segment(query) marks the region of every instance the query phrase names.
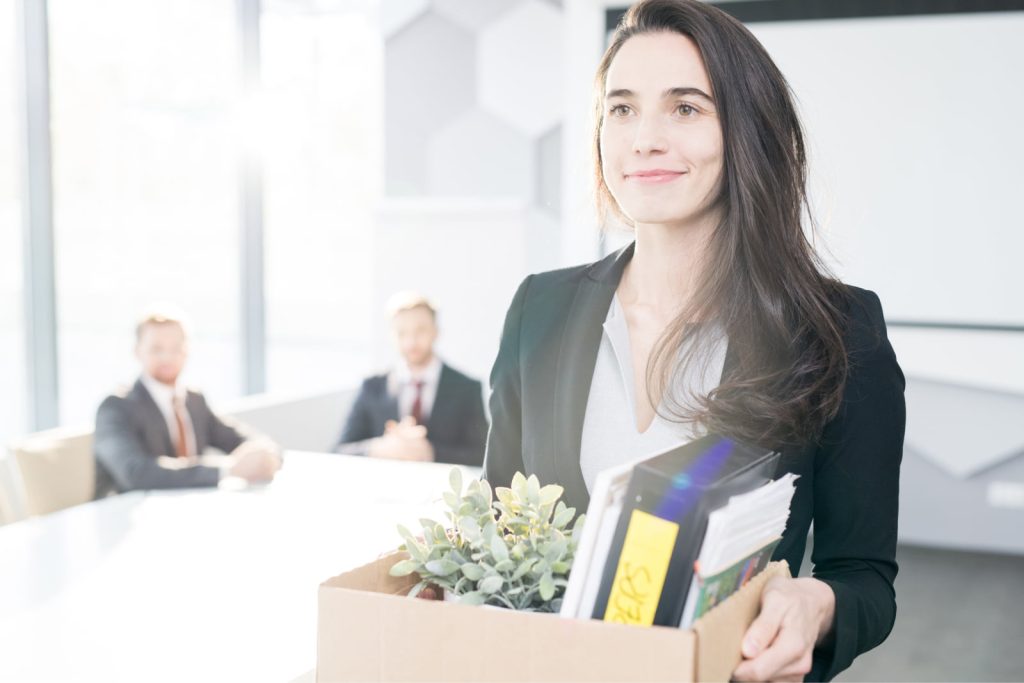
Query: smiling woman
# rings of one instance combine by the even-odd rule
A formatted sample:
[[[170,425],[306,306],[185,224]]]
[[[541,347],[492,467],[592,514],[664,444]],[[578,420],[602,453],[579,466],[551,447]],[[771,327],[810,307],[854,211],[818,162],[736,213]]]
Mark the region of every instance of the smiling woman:
[[[595,86],[594,177],[598,202],[635,230],[635,242],[598,263],[527,277],[512,301],[492,375],[491,422],[484,473],[493,486],[507,486],[516,470],[564,486],[567,505],[585,509],[596,473],[645,453],[660,452],[708,432],[782,451],[782,469],[800,476],[786,532],[774,555],[799,571],[812,518],[815,526],[814,578],[773,579],[763,593],[761,614],[748,631],[736,680],[828,679],[849,665],[855,656],[885,640],[895,618],[894,581],[898,485],[905,417],[902,374],[886,335],[880,303],[874,293],[840,283],[827,273],[806,234],[806,164],[803,135],[786,80],[761,45],[742,24],[711,5],[693,0],[644,0],[627,12],[598,68]]]
[[[622,45],[606,76],[603,119],[599,134],[601,174],[613,202],[627,220],[646,223],[693,222],[713,209],[721,173],[723,154],[722,133],[708,79],[700,54],[693,41],[678,33],[643,34]],[[652,63],[674,65],[672,71],[647,68]]]

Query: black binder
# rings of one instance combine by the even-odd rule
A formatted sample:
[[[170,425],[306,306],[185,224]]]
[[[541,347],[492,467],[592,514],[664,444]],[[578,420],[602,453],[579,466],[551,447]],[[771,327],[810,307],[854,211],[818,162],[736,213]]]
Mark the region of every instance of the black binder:
[[[752,447],[721,436],[711,435],[645,460],[634,467],[602,576],[601,586],[594,606],[593,619],[604,619],[623,548],[634,510],[638,510],[679,525],[654,618],[654,625],[679,626],[710,512],[726,504],[730,497],[756,489],[775,478],[780,454],[770,449]]]

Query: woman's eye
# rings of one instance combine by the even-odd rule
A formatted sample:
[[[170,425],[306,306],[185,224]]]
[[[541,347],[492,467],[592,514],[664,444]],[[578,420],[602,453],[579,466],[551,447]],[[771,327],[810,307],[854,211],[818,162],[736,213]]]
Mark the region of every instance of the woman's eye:
[[[609,113],[614,116],[623,116],[627,114],[629,110],[627,106],[623,104],[611,106]]]
[[[694,115],[698,113],[697,109],[691,105],[683,103],[677,107],[677,112],[681,115],[685,117],[689,117]]]

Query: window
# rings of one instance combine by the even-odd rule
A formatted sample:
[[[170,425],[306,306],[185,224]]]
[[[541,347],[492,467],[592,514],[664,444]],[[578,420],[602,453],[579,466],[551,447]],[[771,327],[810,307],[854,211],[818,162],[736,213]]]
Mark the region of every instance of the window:
[[[381,193],[383,48],[380,34],[366,8],[330,10],[308,3],[275,3],[268,5],[262,16],[263,143],[265,202],[268,391],[296,394],[356,385],[371,363],[371,325],[381,313],[372,309],[372,238],[373,212]]]
[[[239,51],[235,0],[106,0],[83,3],[76,0],[50,0],[50,28],[54,214],[61,423],[91,422],[97,403],[119,383],[130,383],[138,372],[133,356],[135,318],[153,302],[172,302],[188,313],[193,332],[187,380],[203,388],[215,403],[241,394],[239,177]]]
[[[0,394],[0,446],[26,429],[25,360],[23,338],[22,298],[23,294],[21,189],[20,182],[20,163],[23,157],[20,142],[18,108],[23,100],[18,96],[20,80],[16,68],[22,61],[18,53],[16,2],[0,2],[0,375],[4,389]]]

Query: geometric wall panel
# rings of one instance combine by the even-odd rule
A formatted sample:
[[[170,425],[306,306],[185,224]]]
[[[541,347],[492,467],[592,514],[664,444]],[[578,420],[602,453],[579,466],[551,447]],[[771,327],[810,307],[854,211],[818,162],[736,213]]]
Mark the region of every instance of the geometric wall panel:
[[[433,0],[433,8],[435,12],[472,31],[477,31],[504,13],[516,6],[518,0]]]
[[[385,43],[385,170],[387,194],[393,196],[422,195],[428,193],[427,164],[427,145],[431,137],[471,108],[475,100],[476,55],[474,38],[472,33],[429,11],[418,17]]]
[[[562,12],[550,4],[539,0],[527,0],[485,27],[479,35],[479,65],[478,80],[479,100],[482,107],[532,138],[538,137],[560,123],[563,106]]]
[[[429,193],[434,196],[479,197],[506,197],[532,200],[535,174],[533,144],[519,132],[489,114],[472,108],[431,137],[428,147],[428,171]]]

